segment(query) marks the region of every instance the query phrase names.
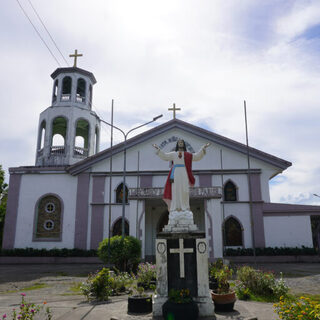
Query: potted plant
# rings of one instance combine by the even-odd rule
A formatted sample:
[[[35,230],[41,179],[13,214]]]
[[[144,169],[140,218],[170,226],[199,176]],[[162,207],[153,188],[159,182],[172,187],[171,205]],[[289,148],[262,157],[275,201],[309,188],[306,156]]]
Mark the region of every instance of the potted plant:
[[[144,288],[142,287],[135,286],[131,292],[131,294],[128,298],[128,313],[148,313],[152,312],[152,296],[153,295],[144,293]]]
[[[215,262],[210,264],[209,267],[209,288],[214,291],[217,291],[218,289],[218,281],[216,277],[216,273],[223,268],[223,260],[219,258]]]
[[[217,290],[212,290],[211,293],[212,299],[214,303],[215,307],[215,311],[232,311],[235,303],[236,299],[235,291],[231,290],[230,287],[228,280],[230,280],[232,276],[232,271],[228,266],[224,265],[223,265],[221,269],[217,270],[215,274],[215,278],[216,278],[218,283],[218,287]]]
[[[193,300],[189,289],[182,289],[178,290],[172,289],[169,292],[169,298],[162,307],[163,316],[165,320],[173,319],[178,320],[194,320],[198,319],[199,309],[197,303]]]

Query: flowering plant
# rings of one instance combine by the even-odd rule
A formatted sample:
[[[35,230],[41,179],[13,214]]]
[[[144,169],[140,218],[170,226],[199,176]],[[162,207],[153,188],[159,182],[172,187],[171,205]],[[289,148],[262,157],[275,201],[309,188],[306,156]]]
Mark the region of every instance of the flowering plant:
[[[154,264],[150,263],[146,262],[148,263],[140,263],[138,266],[137,276],[138,284],[142,285],[145,289],[150,288],[150,283],[151,285],[153,280],[154,282],[156,279],[156,267]]]
[[[35,319],[50,320],[52,319],[52,314],[50,308],[48,307],[45,308],[46,302],[43,303],[43,305],[36,305],[33,303],[28,303],[25,299],[25,293],[21,293],[21,303],[19,307],[19,310],[13,309],[12,312],[12,320],[31,320]],[[7,314],[3,314],[5,315],[2,315],[2,320],[7,319]]]
[[[183,289],[179,290],[171,289],[169,292],[169,301],[180,304],[181,303],[188,303],[192,301],[192,298],[190,294],[190,290],[188,289]]]
[[[288,320],[290,319],[294,320],[298,319],[305,320],[313,320],[320,319],[320,303],[311,299],[307,297],[301,297],[297,301],[293,301],[285,298],[281,295],[279,303],[274,304],[275,311],[279,316],[280,319]]]

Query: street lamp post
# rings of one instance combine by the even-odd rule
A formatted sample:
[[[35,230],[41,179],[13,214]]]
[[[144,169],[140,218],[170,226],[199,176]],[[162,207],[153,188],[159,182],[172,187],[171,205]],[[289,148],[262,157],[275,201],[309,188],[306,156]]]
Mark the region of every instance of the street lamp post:
[[[124,239],[125,231],[125,207],[126,201],[125,197],[126,191],[125,193],[126,183],[126,148],[127,138],[129,134],[130,133],[135,130],[151,123],[162,117],[164,115],[160,115],[155,117],[150,121],[131,129],[126,133],[121,129],[116,126],[109,123],[101,119],[99,120],[102,122],[118,130],[123,134],[124,138],[124,154],[123,175],[123,179],[122,198],[122,239]]]

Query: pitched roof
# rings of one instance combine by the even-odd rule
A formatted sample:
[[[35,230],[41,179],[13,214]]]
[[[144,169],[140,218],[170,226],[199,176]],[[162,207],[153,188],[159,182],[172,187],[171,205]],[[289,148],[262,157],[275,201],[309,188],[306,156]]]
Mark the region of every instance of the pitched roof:
[[[167,122],[142,133],[127,140],[126,145],[126,150],[136,145],[165,132],[172,129],[180,129],[205,139],[241,153],[247,154],[247,147],[243,144],[225,137],[204,129],[178,119],[174,119]],[[110,157],[111,153],[111,148],[108,148],[69,167],[67,170],[70,174],[75,175],[86,170],[95,164]],[[249,147],[249,152],[251,157],[258,159],[284,170],[293,164],[292,163],[259,150],[251,147]],[[125,143],[123,142],[112,147],[112,153],[113,155],[123,151],[125,147]]]

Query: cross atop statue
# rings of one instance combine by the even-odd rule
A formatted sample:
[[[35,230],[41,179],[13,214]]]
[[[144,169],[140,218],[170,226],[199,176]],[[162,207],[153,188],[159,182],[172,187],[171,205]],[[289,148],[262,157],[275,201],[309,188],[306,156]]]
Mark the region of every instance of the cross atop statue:
[[[73,67],[77,67],[77,57],[83,56],[83,54],[78,54],[77,49],[76,49],[74,54],[70,54],[69,57],[74,57],[74,63]]]
[[[173,104],[173,108],[168,108],[169,111],[173,111],[173,119],[176,119],[176,111],[180,111],[182,109],[180,108],[176,108],[175,103]]]

